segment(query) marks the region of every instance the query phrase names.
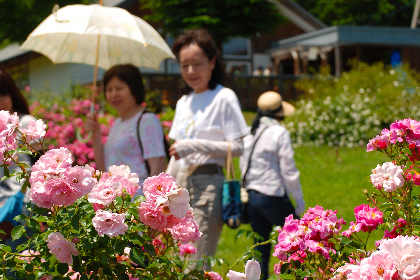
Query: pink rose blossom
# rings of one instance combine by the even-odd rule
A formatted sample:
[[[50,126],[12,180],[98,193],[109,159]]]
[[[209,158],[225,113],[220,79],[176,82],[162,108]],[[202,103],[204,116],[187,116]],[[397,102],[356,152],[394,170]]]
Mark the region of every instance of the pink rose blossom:
[[[114,176],[118,176],[125,177],[132,185],[137,186],[139,182],[139,179],[137,174],[135,173],[131,173],[129,166],[123,165],[118,166],[114,165],[108,168],[109,172]]]
[[[187,213],[190,207],[189,202],[190,202],[189,191],[184,188],[177,187],[177,188],[170,191],[166,193],[162,196],[157,198],[156,204],[164,207],[166,212],[178,218],[184,218]]]
[[[147,199],[154,200],[165,195],[167,193],[174,189],[178,188],[175,179],[171,176],[165,173],[161,173],[161,174],[147,178],[144,182],[143,187],[143,191]]]
[[[167,228],[167,215],[163,213],[162,208],[162,207],[155,208],[157,207],[151,203],[146,201],[142,201],[138,209],[139,213],[140,221],[145,224],[156,230],[161,231],[162,231]]]
[[[45,186],[42,182],[34,182],[29,190],[28,195],[29,199],[39,207],[46,208],[51,208],[52,206],[52,201],[51,197],[47,192]]]
[[[223,277],[219,274],[216,272],[213,271],[209,272],[205,272],[205,278],[211,280],[223,280]]]
[[[358,206],[354,209],[356,221],[357,224],[362,224],[361,229],[361,230],[365,232],[369,232],[377,228],[377,226],[383,223],[384,223],[383,218],[383,213],[378,209],[374,207],[370,207],[366,204],[363,204]]]
[[[68,263],[66,264],[71,265],[73,262],[72,255],[77,256],[78,252],[75,246],[75,244],[65,239],[63,235],[61,233],[55,232],[57,233],[52,233],[48,235],[47,241],[47,245],[50,251],[56,258],[58,260],[63,263]]]
[[[350,237],[350,235],[356,232],[359,232],[362,228],[362,224],[360,223],[355,224],[354,222],[350,222],[350,226],[348,230],[342,232],[342,235],[348,237]]]
[[[173,237],[174,238],[180,242],[183,243],[195,242],[198,238],[200,238],[202,234],[203,233],[199,231],[199,227],[198,224],[194,221],[192,212],[190,210],[187,215],[177,224],[170,228],[169,229]]]
[[[88,201],[93,204],[95,204],[108,205],[114,201],[117,196],[116,193],[116,189],[112,187],[113,186],[107,183],[109,182],[100,181],[97,185],[93,187],[92,191],[89,193],[88,197]]]
[[[375,169],[371,170],[373,174],[370,175],[371,181],[376,188],[380,190],[383,189],[387,192],[391,192],[395,190],[403,185],[405,181],[403,175],[403,171],[401,167],[396,165],[391,162],[385,162],[382,166],[378,165]]]
[[[115,237],[119,235],[123,234],[128,230],[128,226],[124,223],[125,219],[125,213],[120,214],[114,213],[107,211],[102,210],[98,210],[95,216],[92,220],[92,223],[95,229],[98,233],[98,235],[102,235],[106,234],[110,237]]]
[[[45,136],[46,132],[46,127],[47,127],[41,119],[37,120],[31,120],[28,125],[27,129],[21,129],[21,132],[26,134],[26,142],[30,142],[42,139]]]
[[[45,185],[46,192],[51,198],[52,203],[55,205],[69,206],[75,202],[79,198],[79,194],[75,188],[68,184],[61,178],[54,178],[47,181]]]
[[[404,279],[420,279],[420,241],[418,237],[410,236],[397,236],[396,238],[383,240],[381,242],[379,249],[389,252],[392,256],[397,269],[400,271],[400,276]]]
[[[180,255],[183,256],[186,254],[189,255],[196,254],[197,252],[197,250],[195,246],[191,244],[187,243],[188,244],[181,244],[179,245]]]

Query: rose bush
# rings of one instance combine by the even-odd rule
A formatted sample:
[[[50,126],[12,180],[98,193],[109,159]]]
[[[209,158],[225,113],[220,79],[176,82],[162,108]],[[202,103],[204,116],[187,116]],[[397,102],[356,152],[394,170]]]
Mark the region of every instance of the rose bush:
[[[31,202],[27,205],[30,215],[21,214],[14,219],[23,223],[12,230],[12,238],[16,240],[22,237],[26,240],[13,252],[9,246],[0,243],[0,275],[5,279],[14,279],[9,273],[14,272],[17,278],[32,279],[209,279],[220,279],[220,275],[214,272],[204,272],[196,269],[184,272],[190,263],[186,256],[194,253],[193,249],[184,247],[198,239],[201,235],[198,226],[192,218],[193,211],[189,204],[189,195],[186,190],[178,187],[174,179],[165,173],[146,179],[143,186],[144,196],[134,196],[139,187],[137,175],[130,172],[128,166],[111,166],[108,172],[100,172],[88,165],[82,166],[74,165],[71,152],[63,147],[47,151],[34,165],[30,174],[25,170],[25,164],[17,162],[16,153],[25,152],[26,139],[40,139],[45,133],[45,126],[39,124],[31,126],[23,132],[20,127],[16,114],[0,111],[0,137],[4,157],[1,164],[5,169],[12,164],[22,165],[21,177],[31,184],[28,193]],[[41,230],[40,223],[47,224],[46,228]]]
[[[404,119],[392,123],[389,129],[383,129],[381,133],[370,140],[366,147],[368,152],[376,150],[383,153],[389,157],[390,161],[382,164],[373,169],[370,178],[373,187],[369,190],[364,190],[369,204],[360,205],[354,208],[355,216],[355,222],[351,221],[348,229],[342,229],[346,222],[342,219],[337,218],[336,211],[325,210],[320,205],[309,209],[300,220],[293,219],[293,215],[288,217],[283,227],[279,229],[274,255],[281,261],[274,267],[279,279],[293,279],[297,278],[316,279],[420,279],[420,224],[418,207],[420,203],[418,184],[420,185],[419,177],[420,143],[420,122],[410,119]],[[383,231],[383,239],[376,241],[376,248],[370,250],[367,245],[370,234],[374,231]],[[362,239],[360,232],[368,232],[367,239]]]

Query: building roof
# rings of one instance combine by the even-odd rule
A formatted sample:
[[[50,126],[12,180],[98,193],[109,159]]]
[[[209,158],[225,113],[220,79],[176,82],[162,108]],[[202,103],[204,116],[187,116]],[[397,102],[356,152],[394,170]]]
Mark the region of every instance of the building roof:
[[[281,14],[287,18],[306,32],[308,32],[328,27],[322,22],[298,4],[292,0],[268,0],[276,5],[279,9]]]
[[[282,40],[273,43],[272,47],[269,51],[273,56],[281,55],[292,50],[296,50],[304,48],[315,47],[326,47],[352,45],[377,45],[400,46],[420,46],[420,29],[415,29],[399,27],[383,27],[361,26],[334,26],[310,32]]]

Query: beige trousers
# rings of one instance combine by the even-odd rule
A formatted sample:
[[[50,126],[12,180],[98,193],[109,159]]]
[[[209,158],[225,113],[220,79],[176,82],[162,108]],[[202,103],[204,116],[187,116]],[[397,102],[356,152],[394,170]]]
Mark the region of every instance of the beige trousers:
[[[189,175],[194,171],[194,167],[187,167],[180,170],[177,175],[176,179],[178,186],[186,188],[189,192],[190,196],[190,204],[194,211],[194,219],[199,226],[199,230],[204,234],[193,244],[197,247],[197,254],[191,255],[190,260],[198,260],[205,256],[214,256],[216,252],[218,241],[223,227],[222,212],[222,195],[224,176],[223,174],[207,174]],[[210,266],[205,261],[203,269],[207,271],[210,270]]]

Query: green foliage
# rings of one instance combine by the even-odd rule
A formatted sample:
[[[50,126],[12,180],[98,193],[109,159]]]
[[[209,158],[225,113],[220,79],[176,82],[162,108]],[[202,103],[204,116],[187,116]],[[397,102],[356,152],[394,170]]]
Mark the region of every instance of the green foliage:
[[[396,120],[410,117],[414,119],[420,119],[420,79],[418,74],[406,66],[392,68],[381,63],[370,65],[360,62],[352,61],[353,69],[345,73],[339,78],[335,78],[330,75],[321,73],[311,78],[301,80],[296,83],[296,87],[304,92],[299,102],[295,104],[297,109],[294,115],[286,119],[286,126],[290,131],[293,142],[297,145],[321,145],[326,144],[330,146],[363,146],[383,129]]]
[[[367,25],[390,26],[402,26],[409,27],[410,25],[415,1],[405,0],[354,0],[350,1],[334,0],[320,0],[316,1],[312,0],[294,0],[327,25]]]
[[[214,0],[197,0],[193,1],[175,0],[140,0],[142,9],[147,9],[151,11],[150,15],[145,16],[145,20],[150,20],[154,22],[163,23],[162,28],[167,32],[173,35],[177,35],[186,29],[199,28],[207,28],[212,34],[218,47],[230,37],[239,36],[247,37],[253,36],[257,33],[268,33],[278,27],[284,20],[275,5],[269,1],[265,0],[242,0],[238,1]]]
[[[0,11],[0,23],[1,27],[0,32],[0,46],[4,42],[23,42],[32,31],[47,17],[51,14],[54,4],[58,4],[61,7],[71,4],[89,4],[92,0],[43,0],[42,2],[35,0],[0,0],[0,6],[3,7]]]

